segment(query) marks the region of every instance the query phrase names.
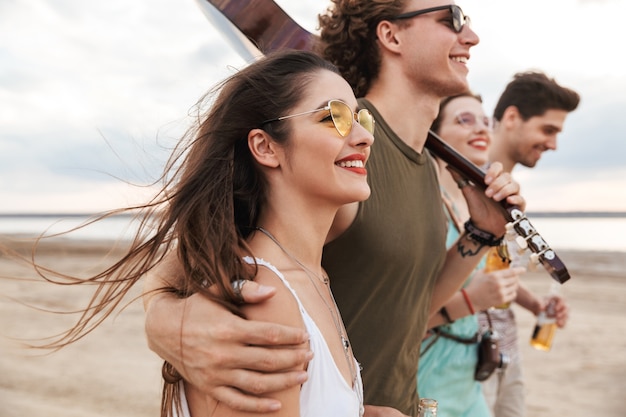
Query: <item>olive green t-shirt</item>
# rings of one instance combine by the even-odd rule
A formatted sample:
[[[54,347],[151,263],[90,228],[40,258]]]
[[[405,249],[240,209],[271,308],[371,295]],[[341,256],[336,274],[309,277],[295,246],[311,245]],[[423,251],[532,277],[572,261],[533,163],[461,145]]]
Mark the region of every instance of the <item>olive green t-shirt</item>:
[[[325,246],[322,264],[331,278],[331,286],[347,329],[356,359],[361,363],[366,404],[392,407],[412,416],[417,414],[418,399],[416,378],[418,366],[420,341],[425,332],[433,286],[445,258],[446,225],[435,167],[431,157],[426,150],[421,155],[399,139],[372,105],[364,99],[359,99],[360,108],[368,108],[376,118],[375,139],[367,166],[371,197],[360,204],[357,216],[350,228],[338,238]]]

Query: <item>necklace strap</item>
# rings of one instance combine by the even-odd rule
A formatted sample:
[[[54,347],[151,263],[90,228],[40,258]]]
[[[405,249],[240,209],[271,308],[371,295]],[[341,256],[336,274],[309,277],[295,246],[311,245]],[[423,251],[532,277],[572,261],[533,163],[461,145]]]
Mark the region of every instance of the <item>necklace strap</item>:
[[[309,268],[300,261],[292,254],[284,248],[278,240],[268,231],[262,227],[256,227],[256,230],[260,231],[276,244],[287,256],[295,262],[303,269],[307,272],[311,274],[315,277],[321,282],[325,285],[329,285],[329,277],[324,275],[320,276],[315,273]]]
[[[357,370],[354,362],[354,358],[351,352],[351,346],[341,318],[339,310],[333,294],[330,288],[328,276],[321,278],[314,273],[288,251],[282,245],[270,232],[261,227],[256,227],[256,229],[263,233],[271,240],[291,259],[300,266],[324,304],[328,310],[341,342],[343,348],[343,352],[349,368],[353,383],[356,384],[357,378]],[[334,308],[328,303],[318,287],[315,283],[311,275],[315,276],[321,282],[326,285]]]

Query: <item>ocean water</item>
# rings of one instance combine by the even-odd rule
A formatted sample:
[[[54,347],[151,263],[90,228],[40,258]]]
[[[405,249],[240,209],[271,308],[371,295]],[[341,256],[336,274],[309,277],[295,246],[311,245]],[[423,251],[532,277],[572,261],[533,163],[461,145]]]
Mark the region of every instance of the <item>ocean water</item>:
[[[35,237],[43,234],[48,235],[65,232],[86,223],[90,218],[89,216],[70,215],[60,216],[49,214],[51,215],[0,215],[0,234],[21,235],[28,237]],[[130,239],[137,228],[135,224],[130,216],[114,216],[73,231],[62,237],[69,238],[87,240],[109,240]]]
[[[543,215],[534,217],[530,213],[528,218],[547,243],[555,250],[578,250],[626,252],[626,213],[622,216],[614,216],[608,217],[581,215],[580,217]],[[84,216],[68,216],[60,217],[53,215],[0,215],[0,234],[17,234],[29,236],[36,236],[44,232],[49,233],[61,232],[84,223],[88,218]],[[130,216],[115,216],[72,232],[65,237],[91,240],[106,239],[113,240],[131,238],[137,227]]]
[[[626,252],[626,216],[622,217],[545,217],[533,218],[529,216],[530,220],[535,228],[552,248],[556,250],[582,250]]]

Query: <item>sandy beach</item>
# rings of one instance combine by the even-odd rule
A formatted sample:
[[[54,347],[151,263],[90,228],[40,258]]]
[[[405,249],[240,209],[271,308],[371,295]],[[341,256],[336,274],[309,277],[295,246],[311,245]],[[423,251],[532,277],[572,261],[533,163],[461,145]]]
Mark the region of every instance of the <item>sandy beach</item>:
[[[74,344],[54,353],[25,349],[20,341],[42,339],[67,329],[76,320],[76,316],[54,314],[42,310],[66,311],[83,307],[94,289],[88,286],[66,287],[42,282],[33,269],[0,255],[0,417],[94,417],[98,416],[135,417],[158,416],[161,386],[160,359],[147,348],[143,327],[143,309],[140,301],[133,302],[120,314],[108,320],[90,335]],[[620,417],[626,413],[626,398],[620,393],[626,382],[626,253],[582,252],[558,252],[573,277],[561,288],[572,309],[568,327],[557,332],[552,350],[548,352],[536,351],[527,344],[536,319],[529,313],[516,307],[526,380],[528,417],[562,416],[575,417],[589,416]],[[111,248],[111,243],[62,240],[43,244],[37,258],[42,264],[70,273],[80,274],[101,263]],[[530,272],[523,278],[530,288],[541,293],[548,291],[552,279],[539,266],[537,271]],[[29,244],[0,237],[0,242],[17,249],[27,249]]]

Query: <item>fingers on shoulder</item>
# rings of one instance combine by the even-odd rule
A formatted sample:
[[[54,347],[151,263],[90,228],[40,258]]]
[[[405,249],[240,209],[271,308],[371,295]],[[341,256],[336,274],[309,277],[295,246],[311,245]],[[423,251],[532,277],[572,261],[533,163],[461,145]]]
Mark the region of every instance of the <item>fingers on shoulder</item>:
[[[242,310],[248,319],[270,322],[306,329],[305,327],[297,300],[294,295],[278,275],[264,266],[259,266],[255,281],[257,284],[274,287],[277,291],[273,296],[265,301],[259,303],[243,305]]]

